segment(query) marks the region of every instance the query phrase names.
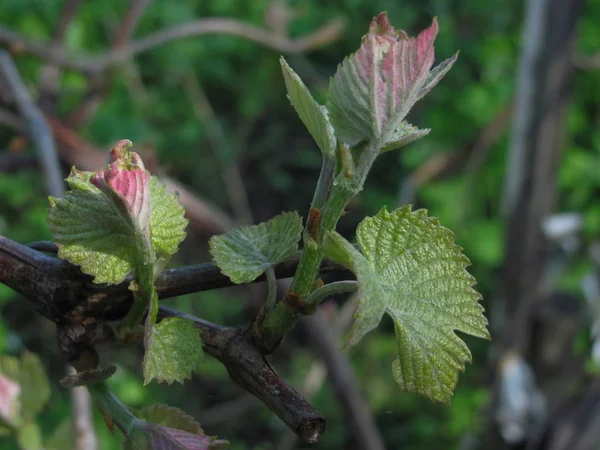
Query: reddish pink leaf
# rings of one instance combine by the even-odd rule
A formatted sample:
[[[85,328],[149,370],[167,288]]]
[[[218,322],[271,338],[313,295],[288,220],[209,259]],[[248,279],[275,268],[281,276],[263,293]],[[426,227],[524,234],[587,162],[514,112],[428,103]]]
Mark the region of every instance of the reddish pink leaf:
[[[151,446],[152,450],[218,450],[227,448],[227,441],[220,440],[216,440],[212,437],[201,434],[199,435],[161,425],[153,424],[149,424],[146,428],[145,432],[149,434]]]
[[[366,140],[380,140],[382,144],[391,140],[415,102],[433,87],[450,68],[455,58],[447,61],[432,71],[434,59],[434,41],[438,32],[438,26],[436,18],[430,27],[421,32],[416,38],[409,38],[404,31],[396,31],[391,25],[386,14],[383,13],[374,18],[359,50],[343,62],[330,84],[328,106],[330,117],[338,138],[351,146]]]
[[[149,181],[149,176],[139,155],[127,150],[133,144],[128,140],[122,140],[116,144],[111,152],[111,162],[107,168],[99,171],[89,180],[98,188],[112,196],[121,212],[127,216],[138,230],[149,230],[151,213],[151,203]]]

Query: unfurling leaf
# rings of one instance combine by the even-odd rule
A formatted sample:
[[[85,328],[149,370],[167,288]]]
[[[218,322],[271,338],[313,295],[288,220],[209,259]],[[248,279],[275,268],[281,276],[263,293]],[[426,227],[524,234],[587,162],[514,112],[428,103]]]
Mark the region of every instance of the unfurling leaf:
[[[135,412],[136,417],[152,424],[162,425],[195,434],[203,434],[203,430],[200,424],[193,418],[180,409],[175,407],[160,404],[143,408]]]
[[[439,219],[428,217],[425,210],[411,211],[409,205],[389,213],[384,207],[375,217],[367,218],[357,228],[357,236],[360,252],[335,232],[328,235],[326,242],[326,257],[345,265],[354,271],[360,284],[354,322],[349,333],[348,344],[353,345],[378,325],[385,312],[394,320],[399,356],[393,364],[393,374],[399,385],[409,391],[424,395],[433,400],[449,402],[456,384],[459,370],[464,370],[464,364],[472,359],[468,346],[455,334],[455,330],[483,338],[489,338],[486,319],[479,301],[480,295],[472,288],[476,280],[465,270],[470,261],[455,244],[453,233],[439,224]]]
[[[188,432],[168,427],[163,425],[148,424],[138,430],[146,435],[146,441],[142,441],[143,445],[132,445],[128,448],[143,450],[225,450],[228,446],[228,442],[223,440],[217,440],[211,436],[193,434]]]
[[[126,443],[126,450],[138,448],[161,450],[173,449],[180,450],[220,450],[228,447],[228,442],[205,435],[199,423],[180,409],[164,405],[154,405],[137,411],[136,416],[144,421],[137,423],[133,438]]]
[[[228,276],[235,284],[248,283],[254,280],[268,268],[293,256],[297,250],[302,231],[302,221],[297,213],[286,212],[264,223],[257,225],[233,230],[222,235],[212,237],[209,243],[211,253],[215,262],[224,274]]]
[[[150,236],[151,199],[150,201],[149,175],[140,157],[136,153],[127,151],[132,145],[131,141],[123,140],[117,143],[111,152],[111,162],[108,167],[97,172],[90,177],[90,182],[111,199],[125,221],[130,223],[136,234]]]
[[[163,320],[151,328],[143,363],[144,384],[148,384],[153,379],[171,384],[173,381],[184,382],[184,380],[191,377],[192,371],[196,370],[204,358],[202,343],[199,330],[195,327],[193,322],[183,318],[173,317]]]
[[[149,175],[138,155],[127,150],[132,142],[124,140],[116,144],[111,154],[111,163],[105,168],[97,172],[84,172],[73,169],[66,181],[70,188],[63,198],[50,198],[48,222],[55,241],[59,246],[59,256],[80,266],[82,271],[93,276],[96,283],[119,284],[140,262],[151,264],[159,260],[162,268],[185,237],[186,218],[175,194],[168,193],[165,188],[156,178]]]
[[[329,159],[335,159],[336,140],[333,128],[328,118],[327,109],[315,101],[306,87],[300,78],[289,66],[282,56],[280,60],[288,94],[288,98],[295,109],[298,115],[316,142],[325,157]]]
[[[422,32],[415,38],[409,38],[403,30],[396,32],[389,22],[386,12],[374,18],[359,50],[344,61],[330,82],[327,107],[330,119],[338,139],[351,146],[363,141],[375,141],[385,145],[394,141],[403,120],[415,103],[427,93],[448,71],[456,60],[457,54],[431,70],[434,60],[434,41],[438,31],[438,25],[435,19],[430,27]]]

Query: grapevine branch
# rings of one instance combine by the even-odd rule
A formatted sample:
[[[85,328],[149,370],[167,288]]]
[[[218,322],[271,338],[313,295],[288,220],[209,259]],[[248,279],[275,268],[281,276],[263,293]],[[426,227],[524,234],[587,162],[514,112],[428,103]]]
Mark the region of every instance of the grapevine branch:
[[[57,324],[59,345],[69,360],[74,360],[96,345],[114,338],[107,320],[120,320],[127,312],[132,302],[127,280],[118,285],[98,285],[93,283],[91,277],[82,273],[76,265],[34,249],[38,248],[51,252],[57,250],[53,244],[46,242],[26,246],[0,236],[0,281],[35,303],[40,313]],[[177,315],[190,318],[200,330],[205,352],[216,358],[223,364],[234,381],[263,402],[306,442],[316,442],[324,430],[326,421],[302,396],[275,372],[255,345],[245,328],[231,328],[218,325],[163,307],[160,313],[161,317]],[[208,263],[166,270],[159,277],[156,284],[161,299],[189,293],[231,286],[232,282],[213,264]],[[275,266],[275,273],[278,278],[290,277],[294,274],[299,260],[298,256]],[[349,277],[349,271],[325,260],[321,267],[321,272]],[[262,281],[265,277],[260,277],[255,281]]]

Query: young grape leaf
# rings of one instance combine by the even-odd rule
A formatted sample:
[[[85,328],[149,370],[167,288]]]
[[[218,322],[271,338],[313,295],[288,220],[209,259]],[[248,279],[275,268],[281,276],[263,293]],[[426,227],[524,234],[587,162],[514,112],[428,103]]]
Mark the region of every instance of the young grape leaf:
[[[165,254],[171,256],[177,252],[179,244],[185,239],[186,235],[185,230],[189,221],[184,216],[185,210],[179,202],[177,194],[167,191],[166,186],[155,177],[153,175],[150,179],[150,187],[152,208],[151,215],[151,237],[153,250],[158,254]]]
[[[170,384],[174,381],[184,382],[184,380],[191,377],[192,371],[196,370],[204,358],[202,343],[199,330],[194,326],[193,322],[182,318],[172,317],[163,320],[151,328],[143,363],[144,383],[145,385],[155,378],[160,382],[166,382]]]
[[[328,118],[327,109],[316,102],[300,78],[289,66],[282,56],[280,60],[288,95],[288,98],[302,121],[312,136],[326,158],[335,159],[336,141],[333,128]]]
[[[70,188],[63,198],[49,198],[50,206],[48,221],[53,236],[59,247],[59,256],[80,266],[82,271],[93,276],[96,283],[119,284],[135,267],[135,262],[142,259],[153,264],[159,258],[163,267],[185,237],[187,221],[184,217],[184,211],[175,194],[167,192],[165,186],[148,174],[140,158],[136,153],[127,151],[130,141],[119,141],[111,153],[111,162],[106,168],[94,173],[72,170],[66,181]]]
[[[257,225],[233,230],[222,235],[212,237],[209,243],[211,253],[215,262],[224,274],[228,276],[234,283],[249,283],[258,277],[268,268],[293,256],[297,250],[297,246],[302,232],[302,220],[296,212],[285,212],[267,222]]]
[[[402,121],[416,102],[438,83],[456,60],[457,54],[432,70],[434,59],[434,41],[438,31],[437,20],[415,38],[409,38],[405,32],[393,30],[386,13],[382,13],[373,19],[367,34],[363,39],[361,46],[356,53],[345,59],[330,82],[327,107],[330,120],[339,139],[351,147],[363,141],[379,141],[383,143],[394,142],[394,136]]]
[[[388,136],[381,149],[381,153],[397,149],[425,136],[429,134],[431,130],[429,129],[419,129],[413,126],[406,121],[402,121],[397,129],[396,129]]]
[[[178,408],[166,405],[159,404],[146,407],[136,411],[135,412],[136,417],[144,420],[149,423],[166,426],[197,435],[203,434],[203,430],[200,425],[195,419]]]
[[[473,288],[476,280],[465,270],[470,261],[455,244],[453,233],[439,224],[439,219],[428,217],[425,210],[412,211],[409,205],[389,213],[384,207],[376,216],[364,219],[357,229],[357,236],[360,252],[335,232],[328,234],[325,246],[326,257],[342,264],[354,271],[360,284],[354,322],[349,332],[348,345],[354,345],[367,333],[376,327],[385,313],[393,318],[398,346],[398,357],[393,364],[393,374],[399,385],[405,389],[438,401],[449,402],[456,384],[459,370],[464,370],[464,363],[471,360],[470,351],[464,342],[455,334],[455,330],[488,339],[487,322],[479,302],[480,296]]]
[[[134,432],[134,436],[126,444],[126,450],[210,450],[225,450],[228,446],[228,442],[223,440],[216,440],[215,438],[201,434],[195,434],[161,425],[148,423],[141,426]],[[141,432],[146,436],[138,436]]]
[[[107,195],[89,182],[75,177],[73,171],[66,181],[71,189],[61,198],[49,197],[50,205],[48,221],[54,240],[59,246],[58,256],[80,266],[83,272],[93,276],[96,283],[119,284],[134,267],[135,246],[134,231],[129,223],[119,212],[116,206]]]

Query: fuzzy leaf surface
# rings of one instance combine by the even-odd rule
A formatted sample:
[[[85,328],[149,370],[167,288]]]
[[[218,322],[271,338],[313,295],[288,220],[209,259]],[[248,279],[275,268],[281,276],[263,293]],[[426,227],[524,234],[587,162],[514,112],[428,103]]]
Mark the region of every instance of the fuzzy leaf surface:
[[[302,220],[297,213],[285,212],[267,222],[256,225],[233,230],[222,235],[212,237],[209,243],[211,253],[215,262],[224,274],[228,276],[234,283],[249,283],[258,277],[268,268],[293,256],[297,250],[302,231]]]
[[[327,110],[324,106],[320,105],[315,101],[306,87],[298,75],[292,70],[283,57],[280,60],[289,99],[303,123],[314,139],[325,157],[331,159],[335,159],[336,140],[333,127],[329,121]]]
[[[402,388],[425,396],[435,401],[449,402],[458,379],[458,373],[471,358],[470,350],[455,331],[459,331],[483,338],[489,338],[486,319],[479,301],[480,295],[472,288],[476,280],[465,270],[470,261],[455,244],[453,232],[440,225],[439,220],[428,216],[425,210],[412,211],[409,205],[389,213],[384,207],[376,216],[365,218],[356,231],[360,252],[338,234],[332,232],[326,240],[326,256],[354,271],[361,286],[358,295],[358,305],[348,339],[348,345],[354,345],[367,333],[376,327],[386,312],[394,322],[398,348],[398,357],[393,364],[393,376]]]
[[[451,67],[457,56],[446,61],[439,67],[431,70],[434,60],[434,43],[438,30],[438,25],[436,20],[415,38],[409,38],[404,31],[396,31],[391,25],[386,14],[382,13],[373,19],[368,32],[357,52],[345,59],[330,82],[327,107],[330,120],[335,130],[336,137],[348,145],[353,146],[363,141],[392,142],[394,134],[414,104],[439,82]]]
[[[151,328],[148,345],[145,354],[143,364],[144,384],[148,384],[153,379],[170,384],[174,381],[183,383],[185,379],[190,378],[193,371],[197,369],[200,364],[204,359],[204,355],[199,331],[191,321],[182,318],[172,317],[163,320]]]
[[[154,264],[158,258],[162,268],[185,237],[185,228],[188,222],[176,195],[168,192],[164,185],[146,171],[139,155],[127,150],[132,142],[124,140],[116,144],[111,153],[111,164],[97,172],[84,172],[73,169],[66,180],[70,190],[61,198],[50,198],[48,222],[55,241],[59,246],[59,256],[80,266],[82,271],[93,276],[96,283],[118,284],[136,267],[135,263]]]

